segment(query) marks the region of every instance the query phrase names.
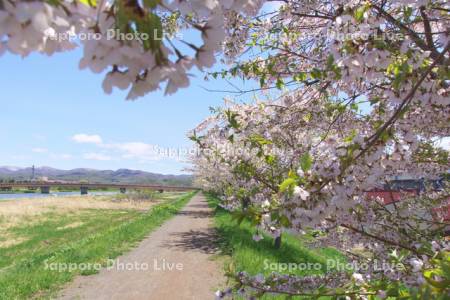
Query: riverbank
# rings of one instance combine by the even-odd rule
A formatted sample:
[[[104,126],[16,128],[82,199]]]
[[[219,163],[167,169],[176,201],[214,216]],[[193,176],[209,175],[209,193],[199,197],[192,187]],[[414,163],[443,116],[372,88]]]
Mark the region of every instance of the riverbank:
[[[125,199],[116,199],[111,196],[93,196],[35,199],[10,200],[0,202],[0,270],[0,299],[18,299],[34,297],[48,297],[54,294],[62,285],[71,280],[77,275],[86,275],[98,272],[98,268],[84,268],[84,266],[105,266],[110,258],[114,258],[128,250],[166,220],[172,216],[187,203],[194,193],[163,193],[149,201],[129,201]],[[67,268],[74,265],[78,267],[74,269]],[[58,266],[56,271],[52,266]]]

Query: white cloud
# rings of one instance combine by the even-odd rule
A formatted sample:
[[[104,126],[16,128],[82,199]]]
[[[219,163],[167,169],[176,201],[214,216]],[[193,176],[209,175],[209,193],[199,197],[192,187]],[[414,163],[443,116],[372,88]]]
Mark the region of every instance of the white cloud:
[[[435,145],[444,149],[448,151],[450,151],[450,137],[445,137],[436,141],[435,140]]]
[[[98,145],[102,148],[114,152],[119,155],[124,159],[136,159],[141,161],[158,160],[161,158],[158,154],[158,148],[154,145],[141,142],[127,142],[123,143],[118,143],[104,144]]]
[[[159,146],[142,142],[107,143],[102,140],[101,136],[84,134],[80,133],[73,136],[72,140],[78,143],[88,143],[96,145],[99,148],[99,152],[86,153],[82,156],[85,159],[106,161],[108,160],[112,160],[117,157],[128,160],[136,160],[141,163],[152,162],[162,160],[177,160],[184,159],[184,155],[179,155],[178,149],[170,149],[172,154],[170,157],[168,154],[169,149],[161,148]]]
[[[108,146],[112,148],[121,152],[122,152],[122,157],[128,159],[151,160],[155,160],[159,159],[156,147],[153,145],[140,142],[128,142],[130,143],[113,144]]]
[[[48,151],[48,149],[44,148],[34,148],[33,147],[32,152],[37,153],[47,153]]]
[[[109,156],[101,153],[85,153],[83,156],[84,159],[91,160],[105,161],[109,161],[113,159]]]
[[[72,140],[76,142],[77,143],[91,143],[100,145],[103,142],[101,137],[98,135],[79,134],[74,134],[76,135],[72,136]]]

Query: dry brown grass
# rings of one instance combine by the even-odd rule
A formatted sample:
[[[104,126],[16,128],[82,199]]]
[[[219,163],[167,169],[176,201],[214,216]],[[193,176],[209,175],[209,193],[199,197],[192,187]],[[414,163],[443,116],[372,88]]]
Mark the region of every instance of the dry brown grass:
[[[7,233],[0,230],[1,237],[0,242],[0,248],[5,248],[13,246],[21,243],[27,240],[23,237],[18,237],[12,234]]]
[[[66,196],[64,197],[52,197],[28,199],[18,199],[2,201],[0,203],[0,216],[34,216],[56,210],[63,212],[68,211],[76,211],[82,209],[115,209],[122,210],[127,209],[144,210],[155,204],[155,202],[143,201],[111,201],[111,197],[105,196]]]
[[[7,229],[23,223],[37,222],[41,220],[40,216],[50,212],[59,214],[76,213],[81,210],[90,209],[137,210],[147,210],[160,201],[130,201],[126,200],[120,201],[115,200],[110,196],[99,196],[89,195],[87,196],[73,196],[19,199],[0,201],[0,235],[4,235]]]

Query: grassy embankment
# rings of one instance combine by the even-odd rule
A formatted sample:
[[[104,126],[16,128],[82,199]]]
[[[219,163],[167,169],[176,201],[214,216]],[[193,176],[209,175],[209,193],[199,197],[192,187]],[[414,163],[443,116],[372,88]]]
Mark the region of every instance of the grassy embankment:
[[[82,197],[60,200],[50,205],[50,210],[24,215],[10,207],[12,202],[4,208],[4,215],[0,207],[0,299],[26,299],[32,297],[47,298],[55,294],[58,289],[65,283],[72,280],[76,275],[88,275],[96,272],[79,270],[59,272],[47,267],[58,263],[67,264],[101,264],[105,266],[108,260],[115,258],[130,249],[165,221],[174,215],[191,199],[195,192],[183,194],[164,193],[152,200],[151,208],[142,209],[142,202],[137,205],[128,203],[115,199],[111,201],[106,197],[95,197],[91,200]],[[34,199],[26,204],[17,203],[26,207],[30,205],[36,205],[35,210],[39,211],[46,202]],[[69,207],[61,206],[61,203],[72,203]],[[95,203],[87,206],[82,201]]]
[[[317,274],[323,274],[327,269],[327,260],[344,262],[343,256],[335,249],[330,248],[310,249],[305,244],[309,238],[302,236],[296,236],[284,233],[282,240],[282,244],[280,249],[275,249],[273,245],[273,239],[266,235],[263,240],[256,242],[252,238],[256,231],[254,227],[250,222],[245,220],[239,225],[229,212],[217,206],[218,202],[216,198],[207,194],[208,201],[211,207],[215,208],[214,221],[215,227],[219,235],[219,246],[222,252],[225,256],[225,267],[226,271],[238,272],[244,271],[252,275],[263,274],[267,276],[274,271],[285,274],[293,274],[303,276]],[[278,295],[274,296],[265,295],[262,299],[286,299],[286,297]],[[286,267],[290,263],[292,264],[291,271],[279,269]],[[305,267],[308,263],[312,264],[310,268]],[[317,271],[319,263],[322,267]],[[274,267],[278,265],[278,270]]]

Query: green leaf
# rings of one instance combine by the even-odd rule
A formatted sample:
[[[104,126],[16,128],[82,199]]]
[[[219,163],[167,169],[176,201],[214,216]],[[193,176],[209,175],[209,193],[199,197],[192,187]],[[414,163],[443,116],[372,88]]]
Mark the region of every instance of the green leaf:
[[[357,133],[357,130],[353,129],[350,134],[350,135],[344,138],[343,141],[347,143],[350,143],[355,137]]]
[[[313,68],[313,70],[311,72],[311,77],[314,79],[320,79],[322,75],[322,73],[319,69],[315,68]]]
[[[334,62],[334,56],[331,54],[330,54],[327,59],[327,67],[328,69],[332,69]]]
[[[51,5],[56,6],[57,6],[61,4],[61,0],[47,0],[45,1]],[[0,9],[2,8],[2,4],[0,1]]]
[[[404,21],[409,21],[409,20],[412,15],[413,10],[412,7],[405,6],[404,8],[403,6],[403,13]]]
[[[265,84],[265,79],[263,75],[260,79],[260,86],[264,86]]]
[[[365,7],[363,6],[362,6],[357,9],[356,10],[354,14],[354,19],[355,17],[356,21],[361,22],[363,19],[365,11]]]
[[[282,79],[280,78],[278,78],[276,83],[276,87],[279,89],[282,89],[284,87],[284,83]]]
[[[237,129],[239,128],[239,124],[237,120],[236,121],[237,114],[229,110],[228,109],[225,113],[226,116],[231,127]]]
[[[388,130],[384,130],[381,134],[379,138],[379,139],[385,143],[391,138],[391,132]]]
[[[299,73],[295,75],[294,75],[293,79],[298,82],[301,82],[306,81],[307,77],[306,73],[302,72]]]
[[[96,7],[97,5],[97,0],[79,0],[80,3],[81,1],[81,3],[92,7]]]
[[[443,272],[445,278],[449,280],[450,280],[450,264],[449,262],[445,262],[443,259],[440,263],[440,266]]]
[[[269,140],[264,138],[263,136],[257,134],[253,134],[255,135],[250,136],[249,140],[253,143],[258,145],[261,146],[265,145],[272,144],[272,141]]]
[[[266,163],[270,165],[274,165],[276,161],[276,157],[272,155],[266,155],[265,158]]]
[[[152,9],[156,8],[156,6],[161,2],[158,0],[144,0],[143,2],[145,6],[146,7]]]
[[[303,154],[300,159],[300,163],[301,169],[305,172],[309,171],[311,168],[313,163],[313,159],[311,155],[307,152]]]
[[[302,118],[305,122],[309,122],[311,120],[312,116],[313,115],[309,112],[305,114]]]
[[[293,178],[286,178],[279,186],[279,190],[280,192],[284,192],[288,189],[296,185],[296,180]]]
[[[288,228],[288,226],[289,228],[291,224],[288,218],[284,215],[282,215],[279,220],[281,225],[284,227]]]

